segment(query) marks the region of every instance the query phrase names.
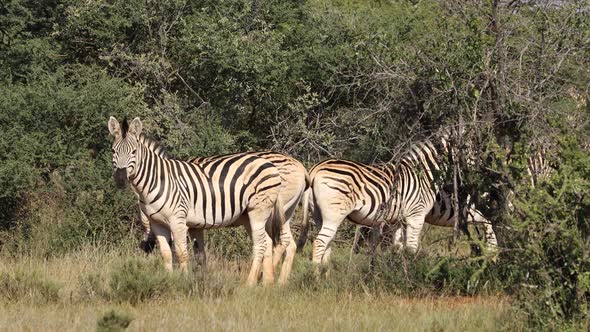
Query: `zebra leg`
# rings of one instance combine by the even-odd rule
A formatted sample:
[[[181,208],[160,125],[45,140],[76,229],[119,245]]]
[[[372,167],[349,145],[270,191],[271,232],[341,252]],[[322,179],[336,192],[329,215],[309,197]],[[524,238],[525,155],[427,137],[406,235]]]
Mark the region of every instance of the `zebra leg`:
[[[171,238],[170,230],[164,225],[158,224],[154,222],[150,223],[151,229],[155,236],[158,242],[160,250],[164,263],[166,270],[171,271],[173,270],[172,261],[172,254],[169,242]]]
[[[252,232],[252,227],[250,223],[249,219],[247,215],[243,215],[232,225],[239,226],[243,226],[246,231],[248,238],[252,241],[253,245],[253,250],[255,250],[255,244]],[[252,256],[253,261],[251,269],[248,278],[247,282],[247,286],[251,287],[255,286],[259,279],[262,274],[260,271],[260,262],[258,262],[258,267],[257,267],[255,280],[253,284],[249,283],[253,272],[255,260],[255,256],[254,252]]]
[[[263,284],[266,285],[272,283],[274,278],[272,271],[272,241],[266,232],[264,226],[256,228],[253,228],[256,226],[251,225],[251,231],[253,243],[253,260],[247,281],[247,286],[252,287],[256,286],[260,269],[263,264]]]
[[[284,224],[282,225],[280,238],[280,242],[277,246],[273,248],[273,267],[275,270],[278,266],[285,252],[288,245],[289,245],[289,241],[292,237],[290,233],[290,223],[289,225],[290,219]]]
[[[425,220],[426,214],[418,214],[420,215],[415,215],[406,219],[407,224],[406,227],[406,246],[409,251],[415,254],[418,250],[420,233],[421,233]]]
[[[189,228],[188,232],[193,242],[193,247],[197,262],[199,265],[204,266],[206,265],[206,254],[205,250],[204,231],[203,229]]]
[[[498,251],[497,250],[498,245],[496,236],[491,223],[480,211],[476,209],[473,204],[468,211],[468,216],[471,217],[472,222],[476,225],[481,224],[484,228],[485,242],[488,250],[492,252]]]
[[[280,240],[280,244],[276,246],[273,250],[273,269],[276,270],[284,253],[285,253],[285,260],[282,265],[281,272],[286,266],[287,260],[290,259],[292,264],[293,257],[290,257],[290,255],[294,255],[294,253],[291,254],[289,250],[292,241],[294,241],[292,233],[290,228],[290,224],[296,207],[301,199],[303,192],[294,200],[289,201],[283,205],[284,211],[285,221],[281,228]],[[288,267],[288,274],[290,270],[290,263]],[[280,273],[283,275],[283,272]]]
[[[396,226],[395,225],[395,229],[393,237],[393,245],[392,243],[394,250],[395,250],[399,252],[403,250],[404,246],[404,236],[405,226],[402,222],[398,222]]]
[[[316,264],[325,263],[328,261],[329,257],[329,251],[328,251],[331,240],[333,239],[339,226],[345,217],[339,215],[333,216],[325,216],[322,209],[322,216],[323,222],[322,227],[317,236],[313,244],[313,253],[312,262]],[[326,259],[323,258],[328,253]]]
[[[285,284],[291,272],[293,262],[297,247],[296,243],[293,238],[290,227],[290,219],[283,226],[281,233],[281,247],[285,248],[285,257],[281,269],[278,282],[281,284]],[[286,247],[284,246],[286,242]],[[280,255],[279,258],[280,261]]]
[[[490,221],[487,222],[483,224],[485,233],[486,243],[488,247],[489,250],[493,252],[497,251],[498,245],[496,236],[491,223]]]
[[[187,238],[188,228],[185,223],[184,219],[177,219],[175,220],[171,220],[170,224],[172,232],[174,239],[175,252],[177,257],[180,269],[184,273],[188,273],[188,257]]]
[[[258,209],[249,211],[248,214],[251,236],[253,243],[253,252],[252,256],[253,261],[247,281],[247,286],[252,287],[256,285],[261,266],[262,264],[263,274],[262,272],[263,278],[262,282],[264,286],[274,282],[274,277],[272,261],[273,246],[272,241],[265,228],[266,222],[270,216],[271,208],[266,209]]]

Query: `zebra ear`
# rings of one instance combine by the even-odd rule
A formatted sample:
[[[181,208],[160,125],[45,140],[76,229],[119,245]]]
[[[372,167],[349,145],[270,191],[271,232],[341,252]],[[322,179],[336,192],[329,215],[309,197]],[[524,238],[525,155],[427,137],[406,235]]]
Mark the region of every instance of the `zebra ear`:
[[[130,123],[129,128],[129,133],[137,137],[141,134],[142,128],[142,124],[141,120],[137,117]]]
[[[120,125],[118,121],[115,117],[111,116],[108,122],[108,127],[110,134],[116,138],[120,137],[121,135],[121,130]]]

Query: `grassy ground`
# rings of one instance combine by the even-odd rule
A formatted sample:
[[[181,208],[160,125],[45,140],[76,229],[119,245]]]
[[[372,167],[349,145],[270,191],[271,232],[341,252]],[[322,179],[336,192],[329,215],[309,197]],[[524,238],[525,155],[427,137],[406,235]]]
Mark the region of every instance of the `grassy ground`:
[[[356,287],[354,275],[360,273],[356,268],[341,269],[328,277],[328,281],[318,282],[309,277],[311,267],[305,255],[297,255],[292,281],[289,286],[251,289],[242,288],[248,268],[248,261],[230,262],[210,255],[207,270],[196,268],[189,277],[164,273],[158,256],[144,257],[133,248],[102,252],[94,247],[57,258],[44,259],[30,256],[0,257],[0,331],[30,330],[94,330],[101,318],[113,309],[116,315],[131,318],[129,330],[196,330],[383,330],[424,331],[493,331],[510,326],[514,328],[515,321],[507,298],[495,295],[471,297],[445,295],[433,297],[401,295],[373,288]],[[347,248],[334,253],[334,261],[348,262]],[[355,261],[366,260],[365,255],[355,255]]]
[[[130,330],[232,330],[263,330],[267,331],[286,330],[301,330],[310,331],[339,330],[350,331],[354,330],[445,331],[494,331],[500,328],[508,307],[505,301],[497,298],[445,298],[413,300],[390,296],[377,296],[337,294],[324,294],[312,296],[306,293],[287,294],[278,290],[257,290],[240,292],[222,299],[185,298],[160,300],[138,305],[101,303],[55,304],[36,306],[20,303],[4,306],[0,311],[0,329],[5,331],[28,330],[68,330],[77,331],[94,329],[102,315],[111,310],[131,316],[133,320],[129,326]]]

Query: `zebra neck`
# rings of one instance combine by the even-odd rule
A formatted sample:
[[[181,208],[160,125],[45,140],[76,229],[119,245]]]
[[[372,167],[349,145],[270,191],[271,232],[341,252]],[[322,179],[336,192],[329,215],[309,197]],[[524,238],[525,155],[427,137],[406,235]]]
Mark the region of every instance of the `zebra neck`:
[[[138,196],[140,202],[144,203],[147,197],[163,176],[162,175],[163,170],[166,159],[162,157],[144,145],[140,143],[136,158],[136,165],[135,173],[129,179],[135,192]]]

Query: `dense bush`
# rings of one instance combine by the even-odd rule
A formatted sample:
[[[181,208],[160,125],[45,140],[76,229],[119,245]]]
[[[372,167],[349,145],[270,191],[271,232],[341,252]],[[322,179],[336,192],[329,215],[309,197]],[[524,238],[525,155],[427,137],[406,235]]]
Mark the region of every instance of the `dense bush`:
[[[590,193],[590,159],[588,153],[580,150],[579,142],[574,138],[569,138],[562,143],[558,159],[557,169],[551,176],[533,188],[526,186],[519,187],[516,192],[515,209],[512,222],[513,230],[507,237],[506,246],[508,251],[504,254],[503,265],[504,281],[520,300],[520,305],[529,313],[531,322],[547,328],[558,328],[563,317],[571,320],[582,319],[588,315],[590,295],[589,280],[590,270],[588,238],[590,205],[588,193]]]

